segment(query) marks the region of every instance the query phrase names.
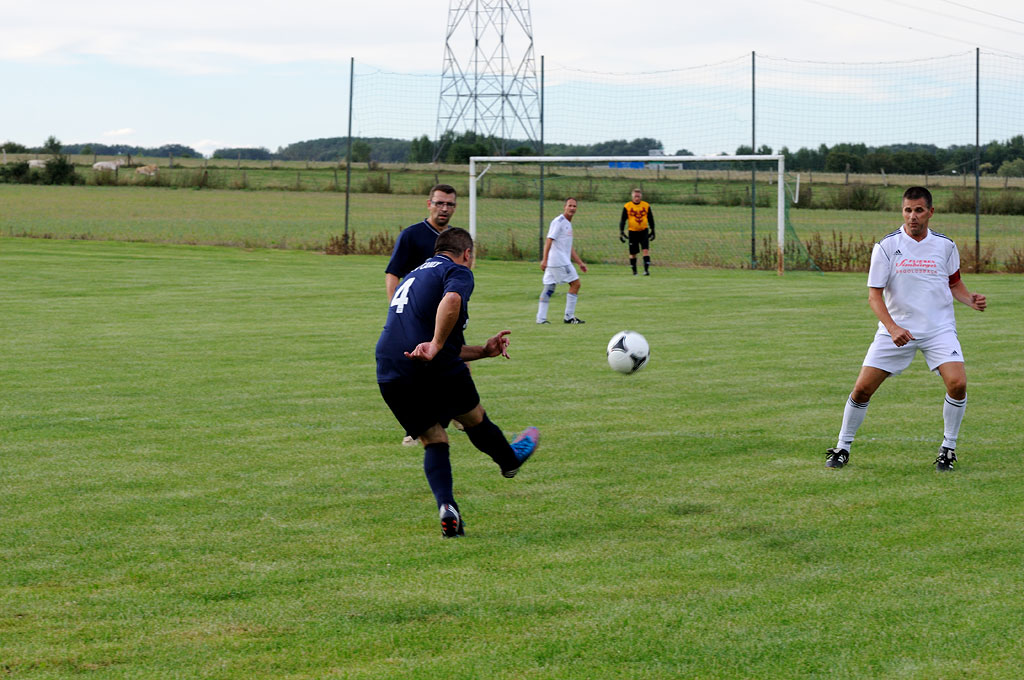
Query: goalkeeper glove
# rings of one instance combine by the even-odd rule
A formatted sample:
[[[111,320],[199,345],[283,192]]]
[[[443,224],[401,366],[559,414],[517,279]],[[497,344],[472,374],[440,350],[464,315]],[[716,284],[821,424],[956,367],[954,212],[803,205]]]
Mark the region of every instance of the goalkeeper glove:
[[[651,229],[650,237],[650,241],[651,241],[655,240],[655,236],[656,237],[654,229]]]
[[[624,243],[628,240],[627,239],[624,233],[620,231],[620,242]]]

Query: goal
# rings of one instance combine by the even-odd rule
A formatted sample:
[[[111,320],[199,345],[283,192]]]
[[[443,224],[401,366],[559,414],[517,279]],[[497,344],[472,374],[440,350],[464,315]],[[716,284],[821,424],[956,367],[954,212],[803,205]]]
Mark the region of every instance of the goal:
[[[694,156],[646,156],[509,157],[480,156],[469,158],[469,227],[480,255],[526,259],[539,258],[550,221],[561,211],[564,200],[570,196],[578,199],[574,244],[581,257],[592,262],[625,263],[629,254],[617,237],[621,213],[634,188],[642,189],[643,199],[651,203],[657,235],[650,252],[656,266],[777,269],[780,275],[785,269],[814,267],[788,221],[784,156],[778,155]]]

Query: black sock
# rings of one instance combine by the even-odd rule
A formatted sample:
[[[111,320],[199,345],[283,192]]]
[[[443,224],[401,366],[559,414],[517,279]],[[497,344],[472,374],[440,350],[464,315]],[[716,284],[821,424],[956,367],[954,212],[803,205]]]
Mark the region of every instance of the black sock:
[[[424,470],[429,484],[439,507],[447,503],[455,505],[453,494],[453,483],[449,455],[449,444],[445,443],[428,444],[424,449]]]
[[[645,271],[646,273],[649,269],[650,263],[650,257],[648,256],[643,256],[644,266]]]
[[[473,427],[468,427],[464,430],[473,445],[479,450],[490,456],[499,466],[503,470],[513,469],[519,465],[512,448],[502,432],[485,414],[481,423]]]
[[[636,258],[631,258],[630,261],[631,268],[633,273],[636,274],[637,272],[637,265]]]

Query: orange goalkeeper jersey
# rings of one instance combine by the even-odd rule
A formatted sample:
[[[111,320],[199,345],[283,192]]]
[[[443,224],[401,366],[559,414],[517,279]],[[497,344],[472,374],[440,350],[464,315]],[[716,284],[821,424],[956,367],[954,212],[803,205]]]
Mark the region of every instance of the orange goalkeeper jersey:
[[[624,204],[622,218],[620,222],[620,229],[623,222],[627,223],[629,231],[641,231],[654,226],[653,216],[650,205],[645,201],[641,201],[637,204],[630,201]]]

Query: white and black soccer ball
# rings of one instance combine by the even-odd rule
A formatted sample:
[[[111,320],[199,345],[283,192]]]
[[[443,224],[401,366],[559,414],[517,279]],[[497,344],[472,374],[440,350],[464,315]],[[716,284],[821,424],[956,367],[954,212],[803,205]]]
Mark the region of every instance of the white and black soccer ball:
[[[650,354],[649,344],[643,336],[635,331],[624,330],[615,334],[608,343],[607,350],[607,360],[612,369],[625,374],[632,374],[643,368],[648,362]]]

